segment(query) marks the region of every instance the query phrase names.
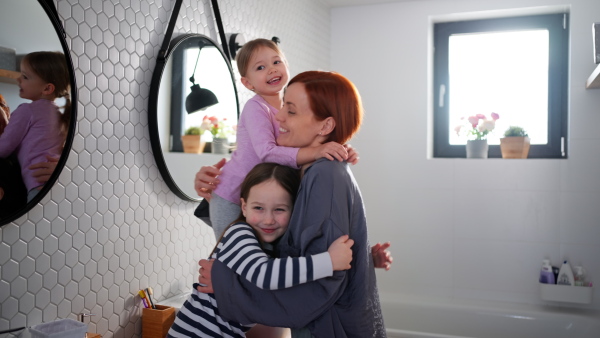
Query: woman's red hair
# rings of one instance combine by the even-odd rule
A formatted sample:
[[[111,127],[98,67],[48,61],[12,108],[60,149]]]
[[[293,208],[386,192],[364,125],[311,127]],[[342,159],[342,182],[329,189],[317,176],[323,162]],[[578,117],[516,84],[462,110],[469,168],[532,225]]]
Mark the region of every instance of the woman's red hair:
[[[345,145],[359,129],[362,122],[363,114],[363,109],[360,96],[356,88],[352,82],[343,76],[335,72],[315,71],[308,71],[299,74],[292,78],[288,85],[301,82],[304,86],[309,99],[310,107],[314,114],[317,120],[321,121],[331,116],[335,121],[336,125],[334,129],[328,136],[327,142],[332,141]]]

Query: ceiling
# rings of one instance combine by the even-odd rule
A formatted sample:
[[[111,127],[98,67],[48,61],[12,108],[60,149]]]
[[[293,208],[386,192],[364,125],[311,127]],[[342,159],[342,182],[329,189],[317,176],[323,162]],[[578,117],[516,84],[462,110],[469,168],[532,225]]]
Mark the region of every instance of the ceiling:
[[[363,5],[369,5],[385,3],[400,2],[418,1],[416,0],[323,0],[321,1],[331,8],[336,7],[352,6]]]

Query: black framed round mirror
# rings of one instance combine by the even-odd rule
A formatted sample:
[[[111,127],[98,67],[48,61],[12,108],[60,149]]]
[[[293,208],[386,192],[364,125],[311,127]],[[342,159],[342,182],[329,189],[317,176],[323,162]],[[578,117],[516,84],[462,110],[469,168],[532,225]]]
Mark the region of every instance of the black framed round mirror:
[[[181,138],[190,127],[200,127],[205,117],[214,117],[227,120],[236,125],[239,115],[239,106],[233,71],[227,58],[220,46],[208,37],[196,33],[174,37],[164,60],[159,57],[153,76],[150,89],[149,112],[149,121],[151,145],[156,162],[162,176],[169,188],[179,197],[186,200],[197,201],[201,200],[194,191],[193,182],[195,173],[204,165],[211,165],[223,156],[204,153],[185,153]],[[208,137],[208,132],[201,137]]]
[[[0,177],[6,178],[14,173],[16,177],[10,180],[8,191],[4,189],[0,201],[0,226],[7,224],[24,215],[40,202],[49,192],[57,180],[65,164],[72,145],[77,118],[77,90],[73,65],[64,31],[54,4],[53,0],[21,0],[17,1],[0,1],[0,51],[5,53],[0,55],[0,92],[7,103],[11,116],[21,104],[33,102],[22,95],[20,62],[25,54],[41,51],[60,52],[64,55],[69,79],[68,97],[70,101],[70,117],[60,133],[61,137],[59,145],[52,152],[48,151],[48,156],[61,156],[51,161],[56,164],[47,181],[42,185],[35,188],[38,192],[34,197],[27,199],[27,189],[23,183],[27,179],[20,175],[23,160],[19,160],[17,149],[2,159],[4,165],[0,166]],[[59,106],[64,106],[65,98],[59,98],[55,103]],[[23,189],[25,189],[25,199],[21,198]],[[11,200],[11,198],[18,195],[18,200]],[[13,140],[13,134],[5,133]],[[60,112],[65,117],[64,109]],[[6,145],[9,137],[5,136]],[[22,141],[14,141],[20,145]],[[9,117],[7,128],[11,121]]]

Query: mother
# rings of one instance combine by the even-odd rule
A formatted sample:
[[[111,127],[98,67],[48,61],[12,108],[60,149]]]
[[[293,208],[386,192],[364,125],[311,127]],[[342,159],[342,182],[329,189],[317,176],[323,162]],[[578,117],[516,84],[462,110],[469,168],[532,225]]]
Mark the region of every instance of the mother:
[[[354,240],[352,269],[344,271],[336,271],[332,277],[287,289],[275,291],[260,290],[217,261],[212,265],[206,260],[201,261],[201,275],[199,281],[207,286],[198,290],[206,292],[214,290],[221,316],[244,323],[261,323],[269,326],[292,327],[292,337],[386,337],[376,283],[374,264],[369,248],[365,210],[360,191],[347,163],[320,159],[302,167],[303,177],[287,232],[281,239],[278,246],[280,256],[303,256],[326,251],[329,245],[341,235],[348,234]],[[280,124],[280,135],[277,140],[279,145],[293,147],[317,146],[326,142],[333,141],[344,144],[359,130],[363,113],[360,97],[354,85],[346,78],[336,73],[309,71],[297,75],[290,82],[284,97],[284,107],[275,115]],[[196,188],[210,189],[210,185],[204,185],[201,179],[196,181]],[[208,174],[204,167],[199,174],[206,183]]]

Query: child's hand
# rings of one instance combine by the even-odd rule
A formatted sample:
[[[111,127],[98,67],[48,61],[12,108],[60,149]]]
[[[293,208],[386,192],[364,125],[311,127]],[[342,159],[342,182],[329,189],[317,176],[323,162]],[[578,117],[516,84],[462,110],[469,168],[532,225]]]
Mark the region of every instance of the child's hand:
[[[375,268],[384,268],[386,271],[390,270],[393,259],[390,252],[387,249],[391,246],[391,242],[387,242],[383,244],[378,243],[372,246],[371,250]]]
[[[316,147],[315,148],[314,159],[316,160],[320,158],[325,158],[329,160],[333,160],[335,159],[341,162],[348,158],[348,152],[344,146],[336,142],[329,142]]]
[[[345,144],[344,146],[346,149],[348,153],[348,157],[346,161],[351,164],[355,165],[358,163],[359,159],[359,155],[355,148],[354,148],[349,144]]]
[[[355,242],[351,239],[350,240],[348,235],[343,235],[334,241],[330,246],[328,250],[332,261],[333,270],[336,271],[346,270],[351,268],[350,262],[352,261],[352,252],[351,247]]]

